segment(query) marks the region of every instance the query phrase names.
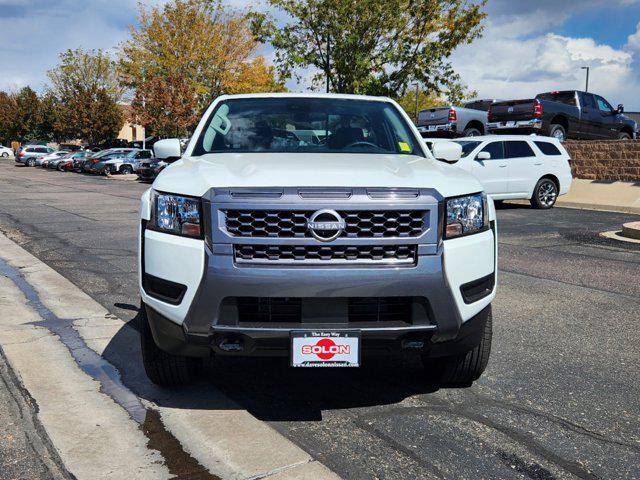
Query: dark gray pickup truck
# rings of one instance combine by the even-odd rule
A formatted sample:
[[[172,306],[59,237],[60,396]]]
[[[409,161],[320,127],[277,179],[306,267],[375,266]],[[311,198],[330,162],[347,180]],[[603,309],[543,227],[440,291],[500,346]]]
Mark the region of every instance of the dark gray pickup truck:
[[[493,103],[488,113],[488,129],[490,133],[536,133],[557,138],[561,141],[567,138],[582,139],[636,139],[637,123],[624,115],[622,104],[614,109],[608,101],[599,95],[580,91],[556,91],[540,94],[531,99],[505,101]]]

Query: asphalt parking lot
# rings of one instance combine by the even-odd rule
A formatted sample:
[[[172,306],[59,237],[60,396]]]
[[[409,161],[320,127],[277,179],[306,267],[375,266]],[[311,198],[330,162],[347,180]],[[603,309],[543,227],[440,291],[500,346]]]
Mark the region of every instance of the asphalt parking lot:
[[[0,161],[0,231],[79,287],[125,323],[103,353],[104,358],[117,367],[126,386],[136,394],[178,409],[214,409],[218,405],[207,397],[212,389],[220,390],[244,409],[271,426],[339,475],[351,479],[388,478],[539,478],[640,478],[640,341],[637,336],[640,307],[640,247],[598,238],[598,232],[617,229],[623,222],[637,219],[632,215],[558,208],[540,212],[521,205],[503,205],[498,212],[500,260],[499,291],[494,306],[494,343],[488,371],[471,389],[441,389],[424,381],[417,360],[412,358],[366,361],[360,370],[290,370],[285,360],[226,360],[217,362],[193,388],[161,395],[140,385],[142,374],[135,320],[139,303],[136,276],[136,244],[139,197],[149,185],[19,166],[10,161]]]

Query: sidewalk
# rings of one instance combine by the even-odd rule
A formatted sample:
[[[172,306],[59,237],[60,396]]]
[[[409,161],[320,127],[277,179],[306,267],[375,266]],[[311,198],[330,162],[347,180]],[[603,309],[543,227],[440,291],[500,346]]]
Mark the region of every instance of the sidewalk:
[[[640,182],[632,182],[610,181],[574,179],[570,192],[567,194],[558,198],[557,202],[557,206],[579,208],[616,211],[616,212],[633,213],[640,214]]]
[[[558,198],[556,205],[562,207],[588,209],[640,214],[640,182],[630,182],[595,180],[574,179],[569,193]],[[520,203],[525,201],[510,201],[516,203]]]

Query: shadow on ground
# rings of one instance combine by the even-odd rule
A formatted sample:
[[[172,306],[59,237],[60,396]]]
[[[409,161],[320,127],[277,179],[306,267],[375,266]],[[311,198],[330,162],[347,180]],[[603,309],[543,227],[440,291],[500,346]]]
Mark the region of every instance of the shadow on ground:
[[[397,357],[365,357],[361,369],[294,369],[288,366],[288,358],[264,358],[220,357],[203,368],[199,381],[190,386],[173,390],[162,389],[152,384],[147,378],[143,368],[139,342],[137,317],[121,327],[102,354],[105,358],[119,369],[124,384],[140,397],[156,402],[160,406],[194,409],[235,409],[239,406],[263,421],[297,421],[322,420],[322,410],[345,409],[395,404],[412,395],[436,392],[438,388],[424,379],[424,371],[417,356]],[[234,402],[223,401],[215,390],[222,392]]]

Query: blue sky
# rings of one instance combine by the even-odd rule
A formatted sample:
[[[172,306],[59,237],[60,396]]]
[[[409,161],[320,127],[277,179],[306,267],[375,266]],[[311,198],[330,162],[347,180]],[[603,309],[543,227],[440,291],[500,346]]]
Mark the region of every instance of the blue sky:
[[[453,64],[466,84],[483,98],[518,98],[530,96],[542,91],[570,88],[584,88],[584,73],[579,66],[591,65],[590,89],[606,96],[613,104],[624,103],[628,110],[640,110],[640,0],[488,0],[484,37],[470,45],[459,48],[452,57]],[[127,26],[135,21],[137,0],[0,0],[0,66],[0,88],[13,90],[28,84],[39,90],[45,86],[47,70],[55,65],[58,52],[75,47],[112,49],[127,36]],[[263,4],[248,0],[227,0],[235,7],[265,8]],[[296,90],[304,90],[308,85],[289,85]],[[161,3],[166,0],[142,0],[147,4]],[[268,55],[270,50],[267,46],[263,51]]]

